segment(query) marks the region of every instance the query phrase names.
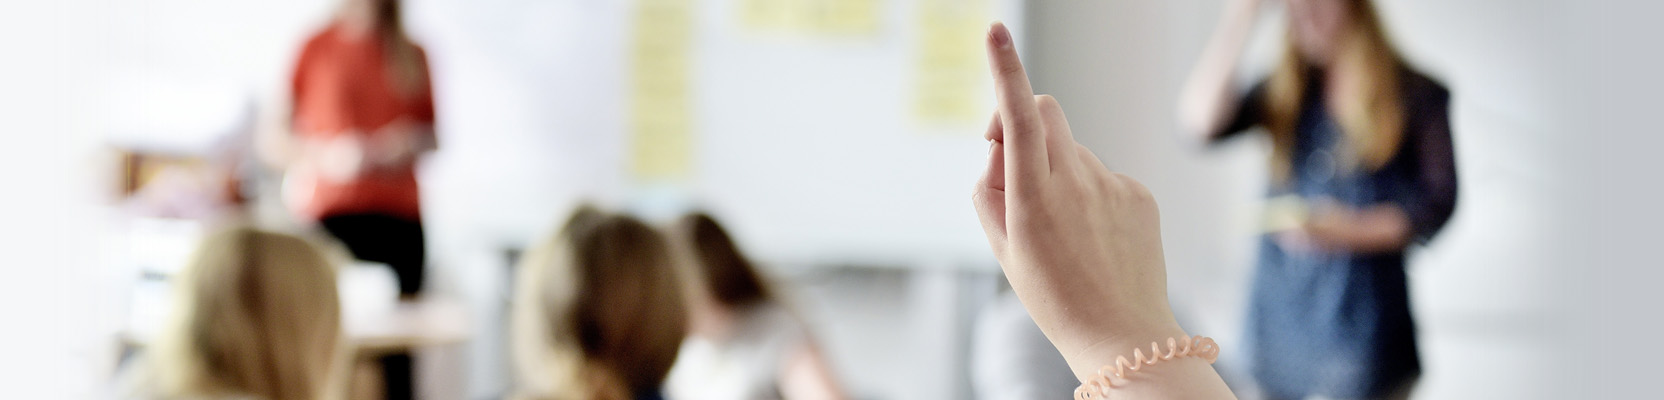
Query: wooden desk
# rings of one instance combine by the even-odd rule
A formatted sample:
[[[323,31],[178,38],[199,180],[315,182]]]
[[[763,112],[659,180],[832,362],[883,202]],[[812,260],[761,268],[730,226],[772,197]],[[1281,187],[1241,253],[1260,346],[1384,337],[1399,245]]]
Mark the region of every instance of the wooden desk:
[[[399,302],[389,309],[376,312],[343,315],[345,334],[351,344],[355,346],[361,358],[368,354],[382,354],[396,352],[405,352],[419,348],[462,344],[470,337],[470,323],[467,314],[459,302],[440,299],[423,299],[412,302]]]

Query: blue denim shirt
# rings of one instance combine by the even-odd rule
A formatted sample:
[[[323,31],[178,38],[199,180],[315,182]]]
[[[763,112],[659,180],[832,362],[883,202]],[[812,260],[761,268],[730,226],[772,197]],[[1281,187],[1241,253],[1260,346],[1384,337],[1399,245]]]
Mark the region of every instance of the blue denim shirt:
[[[1247,337],[1254,377],[1271,398],[1298,398],[1310,395],[1350,398],[1377,397],[1391,392],[1419,374],[1420,368],[1402,251],[1370,254],[1287,252],[1268,235],[1261,239],[1249,306]],[[1296,130],[1287,178],[1269,189],[1268,196],[1297,195],[1306,199],[1330,199],[1356,209],[1391,202],[1408,214],[1416,242],[1428,241],[1447,221],[1455,206],[1456,180],[1448,114],[1449,92],[1436,82],[1407,69],[1402,75],[1406,123],[1403,141],[1394,158],[1377,170],[1343,167],[1349,154],[1341,127],[1324,107],[1321,73],[1312,70]],[[1221,138],[1263,123],[1264,82],[1251,90]]]

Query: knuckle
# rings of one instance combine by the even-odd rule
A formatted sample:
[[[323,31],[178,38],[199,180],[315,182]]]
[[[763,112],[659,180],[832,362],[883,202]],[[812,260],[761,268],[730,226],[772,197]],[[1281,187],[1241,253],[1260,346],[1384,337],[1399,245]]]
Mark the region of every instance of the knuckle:
[[[1035,95],[1035,99],[1037,106],[1044,110],[1057,110],[1061,109],[1060,103],[1052,96],[1048,94]]]
[[[1043,200],[1047,197],[1043,190],[1024,190],[1027,189],[1041,189],[1037,187],[1029,187],[1007,192],[1007,193],[1012,200],[1027,203],[1031,203]]]
[[[1097,173],[1098,183],[1103,183],[1103,187],[1112,188],[1120,184],[1120,177],[1118,177],[1118,173],[1112,172],[1109,170],[1103,170],[1103,168],[1098,168]]]
[[[1098,190],[1105,193],[1113,193],[1116,189],[1118,183],[1113,174],[1106,171],[1096,171],[1092,177],[1094,182]]]
[[[1152,192],[1143,184],[1135,179],[1119,173],[1111,173],[1119,188],[1120,194],[1126,198],[1136,203],[1149,203],[1153,204],[1155,200]]]

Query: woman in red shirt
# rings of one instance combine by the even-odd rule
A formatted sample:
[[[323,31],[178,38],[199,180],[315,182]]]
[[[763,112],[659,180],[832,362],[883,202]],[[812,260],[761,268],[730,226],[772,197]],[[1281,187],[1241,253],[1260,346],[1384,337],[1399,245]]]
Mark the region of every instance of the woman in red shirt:
[[[395,0],[348,0],[335,19],[307,42],[296,65],[292,83],[292,130],[296,153],[290,170],[288,202],[301,216],[313,220],[346,245],[357,259],[388,264],[398,277],[401,296],[411,298],[421,290],[425,258],[418,189],[413,166],[418,156],[435,148],[433,100],[424,52],[403,33],[399,19],[399,3]]]
[[[287,203],[303,217],[315,222],[341,242],[360,260],[389,264],[397,276],[401,299],[413,299],[421,290],[424,276],[425,252],[418,186],[413,165],[420,155],[435,149],[434,108],[425,53],[402,32],[398,0],[348,0],[326,28],[308,40],[299,57],[292,80],[291,153],[285,195]],[[392,354],[382,357],[386,399],[413,399],[413,363],[409,354]]]

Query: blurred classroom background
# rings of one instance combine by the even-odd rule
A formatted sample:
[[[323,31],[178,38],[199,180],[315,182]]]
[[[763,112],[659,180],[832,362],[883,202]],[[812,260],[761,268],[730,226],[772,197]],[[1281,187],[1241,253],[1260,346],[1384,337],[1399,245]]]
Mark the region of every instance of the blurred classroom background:
[[[1012,24],[1036,92],[1055,95],[1067,110],[1076,136],[1112,168],[1146,182],[1160,202],[1173,305],[1188,331],[1218,337],[1225,350],[1218,366],[1234,384],[1247,380],[1234,342],[1241,339],[1268,141],[1239,141],[1203,150],[1176,140],[1173,103],[1225,3],[1220,0],[1128,1],[994,0],[405,0],[406,31],[427,50],[436,102],[439,149],[418,163],[428,255],[428,294],[447,303],[439,320],[467,325],[447,339],[418,345],[419,399],[488,399],[505,395],[511,380],[504,327],[514,259],[584,199],[664,222],[692,208],[717,214],[805,317],[849,394],[858,399],[973,399],[977,321],[1000,299],[1002,279],[970,207],[969,193],[986,155],[982,133],[993,106],[980,39],[990,20]],[[283,177],[255,161],[259,138],[270,130],[302,42],[329,20],[337,0],[239,1],[139,0],[69,2],[51,6],[50,14],[77,22],[44,50],[74,60],[68,68],[9,78],[77,111],[47,114],[66,135],[49,137],[51,153],[20,156],[66,172],[24,181],[66,188],[9,208],[61,210],[62,216],[17,215],[17,221],[43,221],[54,244],[18,253],[78,266],[43,273],[59,285],[16,285],[15,299],[39,297],[56,306],[28,311],[58,328],[38,336],[70,354],[19,348],[52,361],[30,370],[52,377],[39,384],[68,398],[99,398],[123,355],[123,338],[165,309],[166,277],[182,263],[227,190],[265,227],[306,230],[283,203]],[[1637,92],[1612,75],[1643,72],[1657,60],[1608,60],[1605,50],[1657,48],[1616,6],[1572,0],[1378,0],[1394,42],[1412,64],[1448,85],[1462,195],[1453,219],[1431,244],[1413,250],[1409,278],[1425,370],[1413,399],[1567,398],[1579,393],[1560,369],[1581,324],[1605,316],[1568,300],[1605,278],[1576,272],[1592,264],[1646,266],[1601,253],[1615,217],[1600,206],[1612,143],[1582,133],[1630,128],[1607,115],[1647,113],[1641,102],[1610,109],[1600,97]],[[343,288],[385,297],[393,289],[381,269],[352,268]],[[1261,72],[1275,59],[1276,24],[1263,24],[1250,54]],[[373,309],[379,300],[346,300]]]

